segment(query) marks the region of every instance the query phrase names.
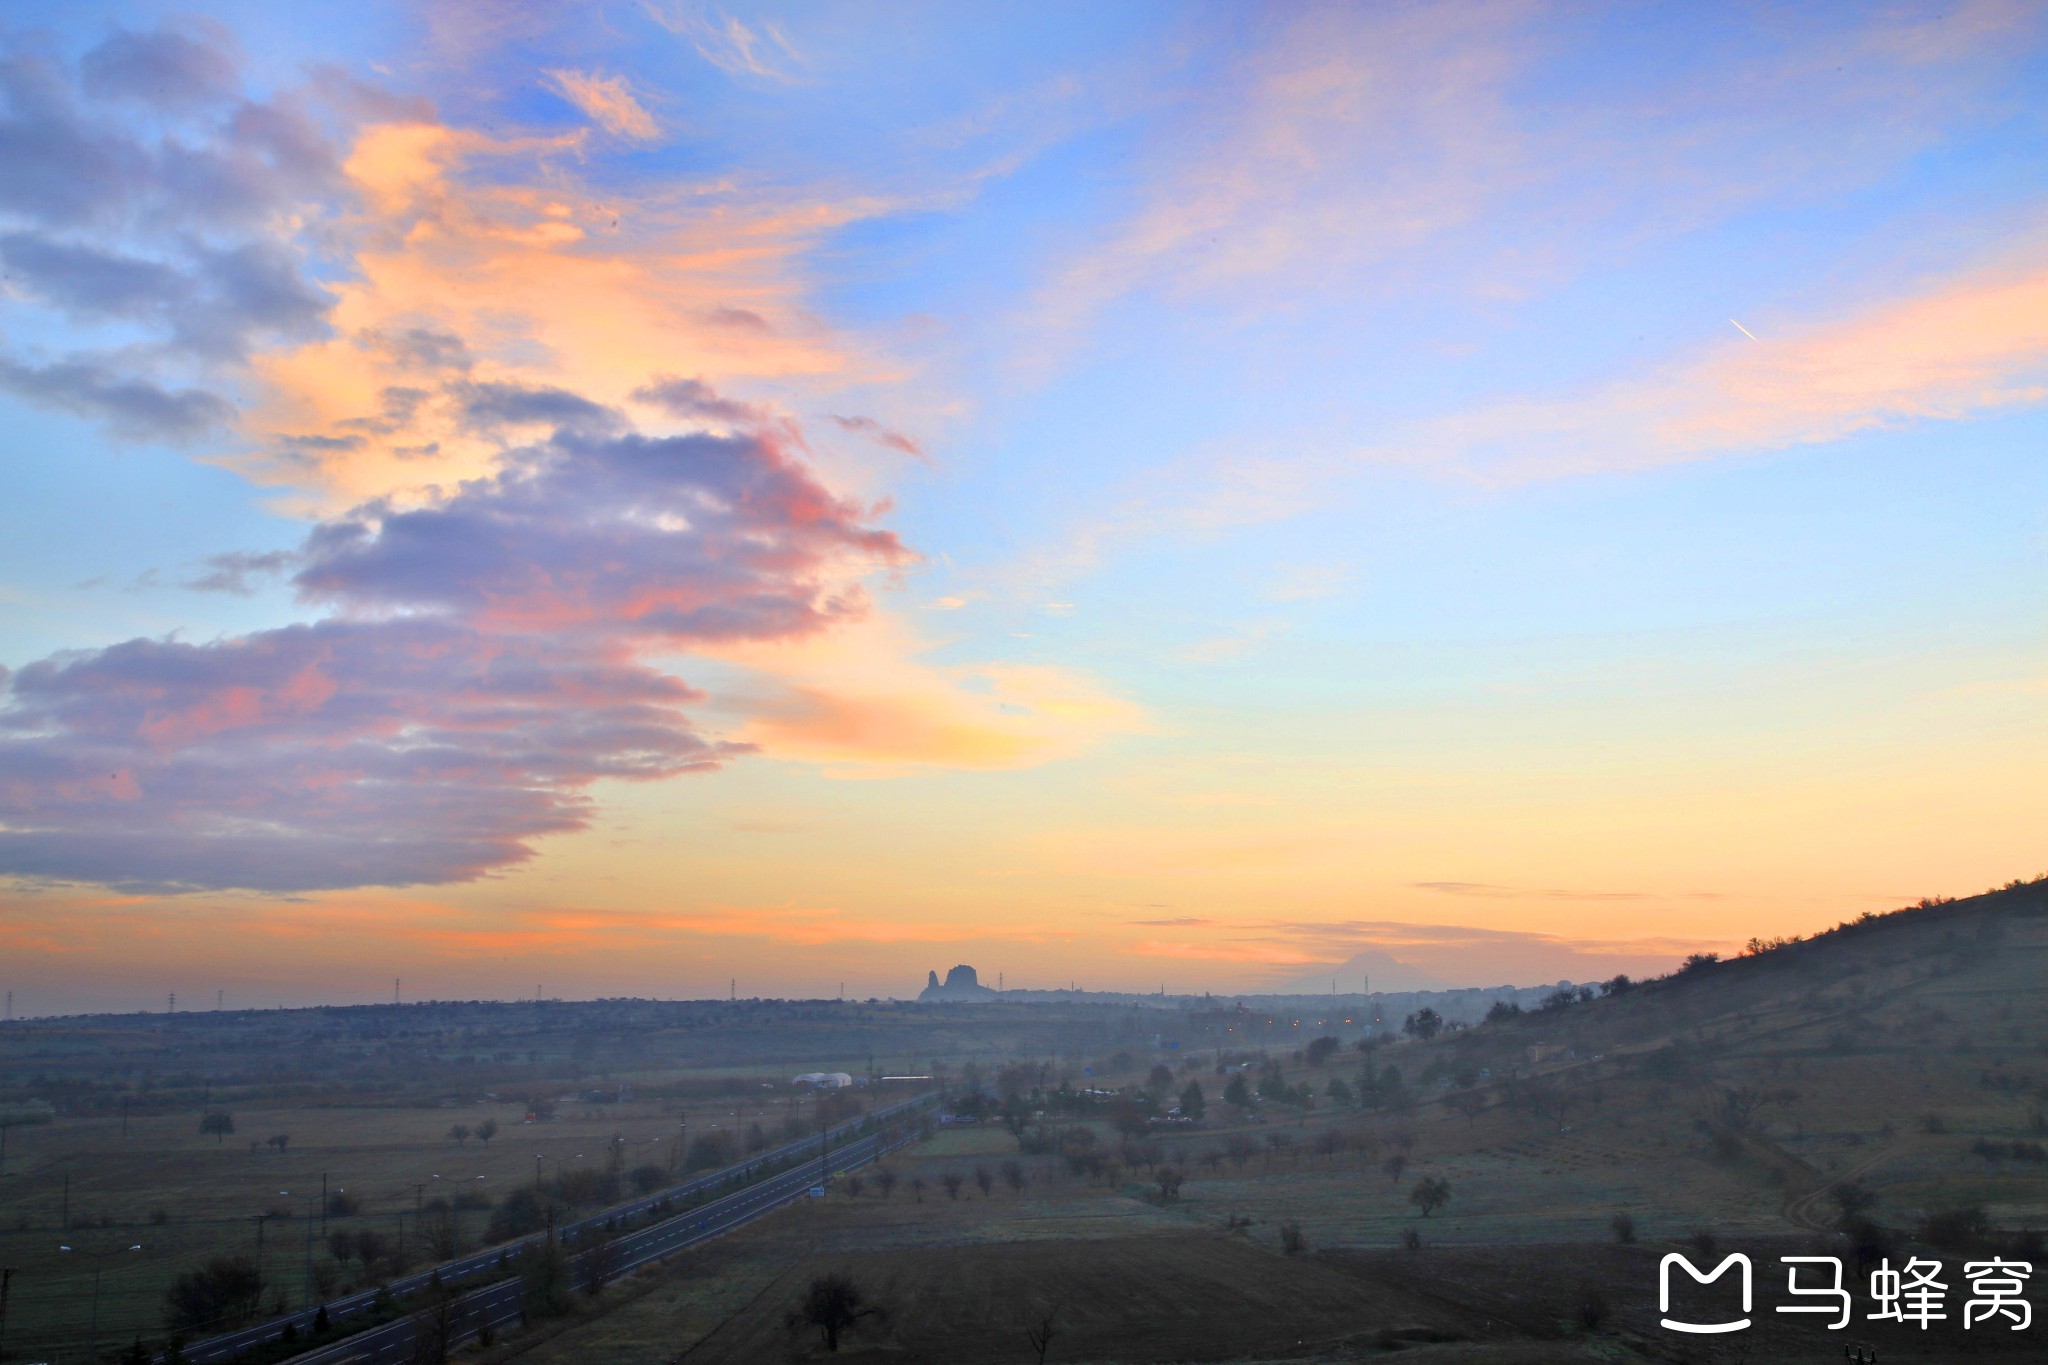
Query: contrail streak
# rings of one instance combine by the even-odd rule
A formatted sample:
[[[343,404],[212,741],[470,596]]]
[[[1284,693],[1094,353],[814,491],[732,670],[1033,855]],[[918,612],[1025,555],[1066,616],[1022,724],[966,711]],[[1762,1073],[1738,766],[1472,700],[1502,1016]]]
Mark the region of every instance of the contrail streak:
[[[1745,327],[1734,319],[1730,318],[1731,325],[1733,325],[1753,342],[1760,340]]]

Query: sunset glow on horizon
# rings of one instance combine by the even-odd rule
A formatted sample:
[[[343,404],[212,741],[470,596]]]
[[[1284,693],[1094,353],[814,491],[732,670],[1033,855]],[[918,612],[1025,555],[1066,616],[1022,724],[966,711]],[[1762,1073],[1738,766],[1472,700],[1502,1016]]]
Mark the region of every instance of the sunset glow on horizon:
[[[1588,981],[2040,873],[2048,764],[2048,126],[2048,13],[2036,6],[1587,9],[1522,3],[1326,7],[505,4],[80,6],[0,34],[0,979],[21,1015],[161,1007],[166,997],[249,1006],[438,998],[909,995],[957,962],[1012,987],[1233,992]]]

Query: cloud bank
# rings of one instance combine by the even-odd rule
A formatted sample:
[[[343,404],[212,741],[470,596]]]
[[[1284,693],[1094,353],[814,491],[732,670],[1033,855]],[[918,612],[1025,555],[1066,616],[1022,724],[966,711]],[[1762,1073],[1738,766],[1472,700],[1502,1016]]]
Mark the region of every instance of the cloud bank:
[[[463,390],[473,423],[524,427],[551,418],[565,423],[507,453],[500,470],[416,507],[375,500],[314,528],[294,558],[300,595],[333,611],[323,620],[202,644],[146,639],[33,663],[0,683],[0,871],[155,890],[246,888],[271,892],[468,880],[531,857],[534,839],[583,827],[593,812],[587,788],[602,778],[644,780],[709,769],[753,746],[702,737],[683,709],[701,695],[639,656],[730,641],[796,639],[863,610],[858,590],[840,587],[866,568],[907,558],[895,536],[866,524],[863,509],[834,498],[767,433],[643,435],[617,413],[565,392],[500,384]],[[221,556],[212,585],[233,589],[247,572],[279,569],[276,557]]]
[[[323,335],[334,298],[320,282],[311,236],[284,228],[333,216],[351,197],[335,139],[364,98],[341,78],[325,77],[289,94],[259,100],[244,96],[229,40],[211,28],[115,31],[71,65],[25,39],[0,50],[0,264],[9,301],[34,317],[26,332],[49,337],[40,354],[21,354],[22,329],[13,329],[0,355],[0,387],[17,397],[95,419],[122,437],[187,443],[229,426],[236,412],[219,365],[244,359],[261,346],[302,342]]]

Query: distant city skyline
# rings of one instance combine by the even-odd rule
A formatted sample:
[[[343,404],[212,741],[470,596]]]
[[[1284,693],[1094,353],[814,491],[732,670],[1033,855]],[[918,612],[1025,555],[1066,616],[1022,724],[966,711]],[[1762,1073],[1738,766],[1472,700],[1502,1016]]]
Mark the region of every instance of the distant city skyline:
[[[84,4],[0,37],[0,785],[0,978],[23,1014],[189,1002],[377,1000],[397,975],[439,998],[767,995],[914,996],[932,963],[1106,990],[1247,993],[1379,957],[1450,985],[1598,979],[2040,873],[2048,761],[2048,166],[2042,162],[2048,13],[2029,5],[1760,10],[1539,5],[972,7],[893,4]]]

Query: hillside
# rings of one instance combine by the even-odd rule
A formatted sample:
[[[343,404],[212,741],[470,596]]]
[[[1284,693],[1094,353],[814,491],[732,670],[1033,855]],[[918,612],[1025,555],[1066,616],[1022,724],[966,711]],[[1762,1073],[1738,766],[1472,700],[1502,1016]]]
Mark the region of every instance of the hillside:
[[[2039,1261],[2033,1229],[2048,1225],[2042,1102],[2048,1067],[2048,889],[2035,885],[1868,919],[1823,936],[1622,989],[1396,1045],[1246,1050],[1170,1061],[1170,1085],[1135,1058],[1131,1076],[1107,1081],[1131,1097],[1203,1082],[1210,1109],[1203,1127],[1120,1137],[1115,1110],[1079,1118],[1034,1095],[1035,1125],[947,1130],[897,1162],[894,1199],[870,1182],[818,1207],[769,1218],[691,1268],[651,1276],[618,1308],[497,1353],[549,1363],[585,1358],[725,1361],[824,1358],[819,1342],[787,1321],[806,1284],[826,1273],[851,1274],[888,1316],[850,1338],[843,1359],[1031,1361],[1025,1333],[1036,1311],[1055,1310],[1062,1328],[1045,1359],[1098,1361],[1409,1359],[1428,1362],[1646,1360],[1801,1361],[1839,1359],[1850,1342],[1880,1350],[1886,1361],[2033,1357],[2032,1334],[1960,1330],[1961,1262],[1997,1254]],[[1754,1328],[1720,1343],[1682,1338],[1658,1325],[1658,1260],[1675,1249],[1708,1264],[1734,1249],[1755,1258],[1758,1306]],[[1918,1255],[1947,1264],[1951,1317],[1928,1332],[1868,1321],[1867,1269]],[[1771,1311],[1786,1301],[1781,1255],[1839,1255],[1858,1298],[1855,1321],[1842,1333]],[[977,1190],[972,1173],[1015,1160],[1022,1183]],[[1260,1097],[1243,1107],[1220,1103],[1226,1076],[1249,1078]],[[1414,1197],[1423,1181],[1444,1181],[1448,1199],[1426,1213]]]

